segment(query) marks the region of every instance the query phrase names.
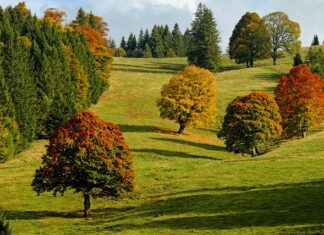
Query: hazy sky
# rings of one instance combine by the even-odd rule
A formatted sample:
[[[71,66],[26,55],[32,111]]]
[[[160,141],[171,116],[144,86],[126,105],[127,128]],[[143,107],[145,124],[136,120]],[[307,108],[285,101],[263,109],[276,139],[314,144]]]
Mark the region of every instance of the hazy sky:
[[[189,27],[193,19],[194,13],[198,3],[203,2],[213,11],[221,36],[223,49],[226,49],[229,38],[235,25],[244,13],[248,11],[253,12],[257,12],[261,17],[271,12],[278,11],[283,11],[287,13],[291,19],[300,23],[302,30],[302,34],[301,39],[304,46],[308,46],[311,42],[314,34],[318,34],[320,41],[324,41],[324,0],[201,0],[203,1],[195,0],[25,0],[28,7],[39,16],[42,16],[42,12],[49,7],[55,7],[68,13],[68,21],[75,17],[77,10],[81,6],[88,11],[92,10],[94,14],[101,16],[108,22],[110,29],[109,35],[119,44],[122,35],[128,36],[131,32],[138,34],[141,27],[151,29],[154,24],[168,24],[172,28],[175,22],[178,22],[182,31]],[[4,7],[17,4],[20,0],[0,0],[0,5]]]

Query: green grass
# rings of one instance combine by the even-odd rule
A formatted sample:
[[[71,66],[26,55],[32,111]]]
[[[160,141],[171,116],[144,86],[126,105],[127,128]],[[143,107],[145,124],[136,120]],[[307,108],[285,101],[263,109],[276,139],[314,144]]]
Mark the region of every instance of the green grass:
[[[324,233],[324,189],[324,131],[320,127],[313,135],[305,139],[294,139],[281,144],[278,149],[256,158],[228,153],[224,150],[223,142],[216,138],[216,131],[219,125],[213,127],[189,128],[183,136],[176,135],[178,126],[170,121],[160,119],[155,103],[160,94],[161,87],[170,79],[175,72],[185,66],[186,60],[182,58],[166,59],[139,59],[115,58],[115,70],[112,73],[110,90],[103,95],[99,103],[90,109],[105,119],[120,125],[133,154],[136,177],[136,189],[133,196],[119,200],[100,199],[92,200],[92,217],[88,220],[82,219],[82,196],[67,192],[64,197],[59,196],[55,198],[48,192],[37,197],[30,186],[35,169],[39,166],[46,141],[36,141],[30,148],[4,164],[0,165],[0,205],[8,214],[14,234],[180,234],[283,234]],[[219,121],[223,117],[226,106],[235,96],[246,94],[254,90],[264,90],[272,93],[281,74],[288,72],[291,66],[291,58],[287,57],[279,60],[279,65],[273,67],[270,60],[258,61],[255,68],[247,69],[240,65],[236,65],[228,59],[224,59],[224,71],[217,74],[218,91]]]

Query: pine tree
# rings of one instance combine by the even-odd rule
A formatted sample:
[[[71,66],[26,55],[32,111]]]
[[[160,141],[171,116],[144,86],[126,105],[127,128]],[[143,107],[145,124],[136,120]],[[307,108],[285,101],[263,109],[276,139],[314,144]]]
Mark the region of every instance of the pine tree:
[[[301,64],[303,64],[303,59],[302,61],[301,54],[300,53],[296,53],[295,58],[294,56],[294,61],[293,66],[297,66]]]
[[[169,29],[168,25],[165,25],[164,29],[162,26],[162,38],[164,49],[164,57],[168,57],[169,53],[168,52],[170,51],[172,44],[172,35]],[[173,52],[174,54],[174,51]]]
[[[192,23],[191,38],[188,51],[188,59],[189,63],[203,68],[206,68],[212,71],[216,71],[220,66],[220,62],[221,50],[219,46],[220,38],[219,33],[216,27],[216,23],[211,10],[204,5],[200,3],[196,12],[194,21]]]
[[[79,8],[77,15],[76,20],[79,25],[84,25],[86,23],[85,20],[85,15],[86,15],[83,9],[81,8]]]
[[[320,45],[318,37],[319,36],[315,34],[313,38],[313,40],[311,46],[315,46]]]
[[[125,50],[126,52],[127,50],[127,44],[125,40],[125,39],[124,35],[121,40],[120,47],[121,48]]]
[[[179,28],[179,25],[176,23],[174,26],[172,33],[172,38],[171,47],[177,56],[184,56],[184,52],[183,37]]]
[[[132,52],[136,49],[137,44],[136,37],[132,32],[129,36],[127,43],[127,54],[130,58],[132,56]]]
[[[188,52],[191,38],[191,34],[189,29],[187,28],[184,34],[183,39],[183,55],[186,56],[188,55]]]
[[[151,37],[151,41],[150,45],[152,52],[153,57],[158,58],[162,58],[164,55],[165,54],[163,41],[162,38],[160,27],[159,27],[156,25],[155,24],[152,30]]]
[[[137,46],[137,49],[144,50],[145,48],[145,43],[147,42],[145,42],[143,30],[141,29],[139,34]]]

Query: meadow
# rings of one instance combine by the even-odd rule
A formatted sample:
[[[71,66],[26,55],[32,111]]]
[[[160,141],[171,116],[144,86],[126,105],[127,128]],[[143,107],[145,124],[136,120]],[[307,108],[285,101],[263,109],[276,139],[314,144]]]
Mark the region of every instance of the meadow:
[[[94,105],[91,110],[104,119],[120,125],[126,140],[131,149],[134,160],[136,189],[133,195],[118,200],[106,199],[92,199],[92,217],[86,221],[82,216],[83,202],[82,196],[69,192],[62,196],[53,197],[50,192],[37,196],[30,186],[35,170],[39,165],[45,150],[46,140],[36,141],[25,151],[0,166],[0,207],[7,212],[14,234],[183,234],[320,234],[324,233],[324,147],[324,128],[320,127],[312,131],[311,135],[304,139],[294,139],[281,143],[278,148],[266,154],[255,158],[226,152],[223,142],[216,135],[228,103],[238,95],[243,95],[256,90],[262,90],[272,93],[281,75],[289,72],[293,59],[289,56],[279,59],[278,66],[273,66],[270,59],[257,62],[255,68],[246,69],[243,65],[236,65],[224,55],[222,71],[216,74],[218,90],[218,122],[215,126],[186,129],[184,135],[175,134],[179,127],[171,121],[160,119],[156,104],[161,88],[175,73],[186,65],[186,58],[145,59],[115,58],[110,81],[110,89],[104,93],[98,104]]]

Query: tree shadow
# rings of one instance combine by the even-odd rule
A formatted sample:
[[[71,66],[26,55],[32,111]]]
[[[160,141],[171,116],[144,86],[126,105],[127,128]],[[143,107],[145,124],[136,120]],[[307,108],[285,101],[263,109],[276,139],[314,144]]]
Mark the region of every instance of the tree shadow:
[[[33,220],[46,218],[50,217],[59,218],[67,218],[71,219],[76,218],[81,218],[83,214],[82,211],[63,212],[51,211],[46,210],[44,211],[24,211],[10,210],[12,211],[7,211],[8,217],[8,219],[13,220]]]
[[[277,81],[275,82],[279,81],[279,80],[281,76],[281,75],[276,72],[272,73],[266,74],[259,74],[255,75],[255,79],[256,78],[259,80],[273,81]]]
[[[223,147],[210,144],[194,142],[179,139],[165,138],[150,138],[152,139],[160,141],[162,141],[176,143],[184,145],[194,146],[195,147],[202,148],[207,150],[218,151],[225,151],[227,150]]]
[[[122,230],[160,228],[166,228],[174,230],[179,229],[232,229],[252,227],[270,227],[285,226],[308,225],[324,224],[324,203],[323,190],[324,184],[321,180],[320,182],[310,182],[295,184],[282,184],[256,188],[244,189],[237,188],[238,192],[230,192],[216,193],[220,188],[198,191],[193,195],[178,196],[154,201],[145,204],[124,214],[107,221],[108,222],[121,221],[118,225],[108,226],[105,229],[114,230]],[[143,224],[129,223],[124,224],[123,219],[132,220],[139,219],[142,221],[149,221]]]
[[[188,65],[182,64],[177,64],[169,63],[157,62],[153,62],[155,63],[151,63],[151,64],[156,66],[157,65],[156,69],[157,68],[161,70],[164,70],[176,72],[181,70],[186,66]]]
[[[119,124],[119,126],[123,133],[124,132],[136,132],[140,133],[147,132],[155,132],[160,130],[160,128],[156,126],[139,125],[133,125],[123,124]]]
[[[114,64],[114,71],[130,72],[145,73],[162,73],[173,74],[178,71],[184,68],[186,66],[182,64],[163,63],[161,62],[151,62],[152,66],[145,65],[141,65],[119,64]]]
[[[167,157],[184,158],[189,159],[187,158],[197,159],[216,160],[223,160],[211,157],[206,156],[189,154],[184,152],[174,151],[167,150],[151,149],[147,149],[143,148],[141,149],[131,149],[132,152],[143,153],[147,153],[159,155]]]

